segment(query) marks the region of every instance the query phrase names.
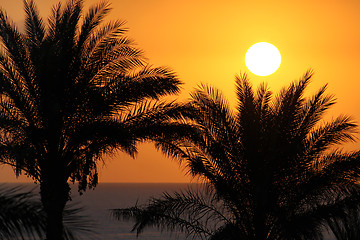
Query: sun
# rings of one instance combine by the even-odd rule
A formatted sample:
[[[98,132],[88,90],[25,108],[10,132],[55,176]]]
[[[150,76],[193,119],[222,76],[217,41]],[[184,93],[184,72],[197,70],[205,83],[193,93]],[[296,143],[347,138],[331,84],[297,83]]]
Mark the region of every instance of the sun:
[[[265,42],[260,42],[251,46],[246,53],[245,58],[245,63],[248,69],[254,74],[260,76],[266,76],[271,74],[275,72],[279,67],[281,63],[281,56],[279,50],[273,45],[269,43]]]

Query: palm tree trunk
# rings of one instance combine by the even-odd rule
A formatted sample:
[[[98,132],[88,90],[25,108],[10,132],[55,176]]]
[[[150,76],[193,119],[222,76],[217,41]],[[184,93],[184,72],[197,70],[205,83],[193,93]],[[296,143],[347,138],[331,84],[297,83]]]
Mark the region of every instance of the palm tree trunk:
[[[40,190],[41,199],[46,215],[47,224],[46,229],[46,240],[63,240],[63,234],[64,230],[63,221],[63,212],[66,204],[69,199],[70,189],[69,185],[66,181],[60,181],[54,177],[41,181]]]
[[[266,197],[267,199],[266,188],[262,185],[264,184],[260,184],[256,187],[255,198],[255,217],[254,215],[255,240],[265,240],[267,239],[266,234],[265,224],[266,218]]]

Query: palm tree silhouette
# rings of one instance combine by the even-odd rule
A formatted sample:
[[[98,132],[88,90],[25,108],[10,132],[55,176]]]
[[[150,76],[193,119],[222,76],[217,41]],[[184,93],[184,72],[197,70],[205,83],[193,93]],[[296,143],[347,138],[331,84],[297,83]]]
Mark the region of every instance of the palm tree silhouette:
[[[150,67],[146,65],[142,52],[133,46],[133,42],[125,36],[124,22],[116,21],[104,24],[103,20],[111,8],[105,1],[94,6],[85,14],[82,0],[67,1],[64,6],[60,3],[53,7],[47,26],[42,20],[33,1],[24,1],[26,14],[25,25],[25,33],[20,33],[2,9],[0,13],[0,37],[1,41],[0,64],[0,124],[1,134],[0,154],[2,162],[12,165],[18,175],[24,171],[27,175],[40,183],[41,200],[47,216],[47,240],[62,239],[63,228],[62,217],[64,207],[69,198],[69,181],[79,181],[79,190],[83,191],[88,187],[95,187],[98,181],[97,166],[103,154],[119,148],[133,156],[137,152],[136,143],[151,138],[161,131],[162,122],[170,116],[175,103],[157,102],[160,97],[178,92],[180,82],[172,71],[163,67]]]
[[[264,84],[254,91],[246,75],[236,77],[237,106],[234,112],[217,89],[204,85],[191,94],[192,98],[183,112],[183,124],[192,126],[195,131],[175,134],[158,139],[158,146],[166,153],[185,162],[190,174],[203,180],[205,184],[205,192],[191,190],[173,194],[166,193],[163,198],[153,199],[146,205],[123,209],[112,210],[116,218],[135,219],[134,231],[141,233],[145,227],[154,225],[164,229],[184,231],[193,236],[208,239],[254,239],[258,240],[271,239],[322,239],[322,230],[331,221],[337,220],[344,223],[344,212],[359,206],[359,187],[356,183],[360,172],[359,151],[343,152],[335,147],[339,144],[353,140],[357,125],[347,116],[340,116],[328,122],[320,122],[327,109],[335,103],[333,96],[325,95],[326,85],[309,98],[304,96],[304,92],[310,81],[312,74],[310,70],[298,81],[283,89],[275,98]]]

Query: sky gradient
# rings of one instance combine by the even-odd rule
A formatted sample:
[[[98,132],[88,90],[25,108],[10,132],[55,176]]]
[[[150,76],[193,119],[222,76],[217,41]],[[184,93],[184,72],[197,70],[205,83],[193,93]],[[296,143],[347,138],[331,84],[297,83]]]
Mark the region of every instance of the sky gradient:
[[[316,73],[307,93],[312,93],[321,86],[328,83],[328,93],[336,95],[337,103],[327,114],[328,118],[335,117],[340,114],[349,114],[359,123],[360,116],[360,0],[316,0],[290,1],[238,0],[210,1],[206,0],[111,0],[112,9],[107,20],[116,19],[127,20],[128,34],[144,52],[150,63],[155,66],[167,66],[173,69],[184,83],[182,92],[178,98],[182,100],[188,98],[190,91],[200,83],[208,83],[222,90],[231,104],[235,103],[234,75],[247,72],[254,86],[266,81],[270,89],[276,92],[282,87],[299,78],[310,68]],[[191,181],[191,177],[185,177],[186,171],[173,160],[167,158],[155,150],[152,144],[146,143],[139,146],[139,154],[135,160],[121,153],[106,158],[106,164],[100,172],[100,182],[186,182]],[[278,48],[282,57],[280,68],[272,75],[264,77],[254,75],[246,68],[244,59],[247,48],[258,42],[270,42]],[[17,25],[19,29],[23,29],[24,10],[22,0],[0,0],[0,6]],[[26,177],[15,178],[14,173],[7,167],[0,167],[0,182],[29,181]],[[42,16],[46,19],[52,6],[59,0],[37,0],[36,2]],[[87,0],[84,5],[89,6],[99,1]],[[352,144],[349,148],[356,148],[358,144]]]

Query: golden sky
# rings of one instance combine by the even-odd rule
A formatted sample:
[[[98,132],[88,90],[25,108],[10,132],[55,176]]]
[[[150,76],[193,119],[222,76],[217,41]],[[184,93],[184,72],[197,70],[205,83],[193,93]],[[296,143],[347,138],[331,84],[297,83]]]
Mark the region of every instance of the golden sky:
[[[281,87],[298,78],[310,68],[316,72],[309,89],[310,93],[328,82],[328,93],[334,93],[338,102],[329,113],[329,117],[344,113],[351,115],[360,123],[360,0],[284,0],[274,1],[258,0],[224,0],[220,1],[202,0],[111,0],[113,9],[108,18],[126,20],[129,29],[128,36],[135,40],[139,48],[143,49],[151,64],[155,66],[163,65],[171,67],[185,84],[180,97],[184,99],[194,87],[201,82],[210,84],[221,89],[230,101],[234,103],[234,75],[243,72],[247,72],[255,86],[262,82],[266,82],[275,93]],[[149,143],[141,145],[137,159],[132,159],[123,154],[114,155],[107,163],[100,173],[100,182],[189,182],[191,177],[184,177],[186,171],[173,160],[164,157]],[[264,41],[274,44],[281,52],[282,60],[280,68],[272,75],[265,77],[255,76],[247,70],[243,59],[248,48],[255,43]],[[0,0],[0,7],[6,10],[9,16],[22,29],[24,14],[22,0]],[[16,180],[11,170],[3,166],[0,170],[0,182],[28,181],[25,176]],[[46,19],[53,4],[59,0],[35,0],[43,17]],[[87,6],[94,4],[95,0],[84,1]]]

